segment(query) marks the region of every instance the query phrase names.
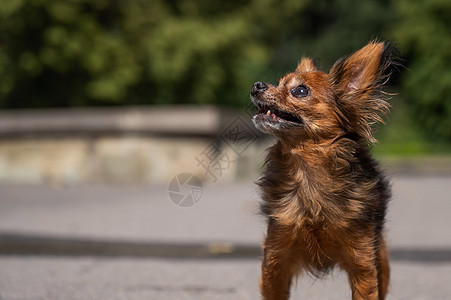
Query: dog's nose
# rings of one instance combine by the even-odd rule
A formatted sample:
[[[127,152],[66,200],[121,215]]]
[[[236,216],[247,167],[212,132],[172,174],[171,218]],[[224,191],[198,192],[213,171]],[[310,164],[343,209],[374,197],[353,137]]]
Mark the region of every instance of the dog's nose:
[[[260,81],[256,81],[258,82],[255,82],[252,88],[251,94],[253,95],[257,95],[256,94],[267,89],[267,85],[264,83]]]

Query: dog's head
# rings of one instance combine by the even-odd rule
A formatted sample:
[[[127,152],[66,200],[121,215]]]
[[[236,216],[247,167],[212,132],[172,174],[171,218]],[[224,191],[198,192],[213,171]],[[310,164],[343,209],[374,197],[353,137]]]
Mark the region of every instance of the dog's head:
[[[397,51],[391,44],[372,42],[361,49],[349,56],[338,60],[327,74],[319,70],[310,58],[302,58],[295,71],[284,76],[276,86],[258,81],[254,83],[251,93],[251,100],[259,111],[253,118],[255,126],[261,131],[275,135],[281,141],[294,139],[299,143],[306,139],[318,141],[332,139],[348,133],[374,142],[371,125],[378,122],[382,122],[382,117],[388,113],[389,105],[384,99],[381,87],[386,81],[387,77],[386,70],[392,62],[393,55]]]

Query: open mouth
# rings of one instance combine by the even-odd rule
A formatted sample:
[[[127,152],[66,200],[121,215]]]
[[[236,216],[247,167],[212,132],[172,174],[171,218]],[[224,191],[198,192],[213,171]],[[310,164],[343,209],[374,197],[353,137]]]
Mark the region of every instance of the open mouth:
[[[303,123],[301,119],[293,114],[273,108],[274,107],[264,106],[258,106],[258,112],[256,117],[266,121],[269,121],[277,123],[278,122],[284,122],[291,123],[297,125],[302,125]]]

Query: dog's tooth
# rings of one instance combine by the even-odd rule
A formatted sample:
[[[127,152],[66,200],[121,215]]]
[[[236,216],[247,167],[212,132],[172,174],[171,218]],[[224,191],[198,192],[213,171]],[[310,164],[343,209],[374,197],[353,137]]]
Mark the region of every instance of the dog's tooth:
[[[266,114],[269,115],[271,115],[271,111],[269,109]]]

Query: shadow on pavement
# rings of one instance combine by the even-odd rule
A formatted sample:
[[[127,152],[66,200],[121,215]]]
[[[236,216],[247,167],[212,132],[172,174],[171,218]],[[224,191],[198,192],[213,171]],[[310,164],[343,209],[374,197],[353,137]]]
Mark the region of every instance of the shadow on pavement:
[[[146,257],[180,259],[225,259],[229,258],[238,259],[257,259],[261,257],[261,249],[259,245],[251,245],[228,243],[165,243],[153,242],[145,243],[141,242],[104,240],[104,241],[85,239],[73,239],[45,236],[23,235],[4,233],[0,235],[0,255],[35,255],[58,256],[94,256],[117,257]],[[451,249],[426,249],[404,248],[395,248],[390,250],[390,256],[392,261],[401,261],[423,263],[430,263],[451,262]]]

